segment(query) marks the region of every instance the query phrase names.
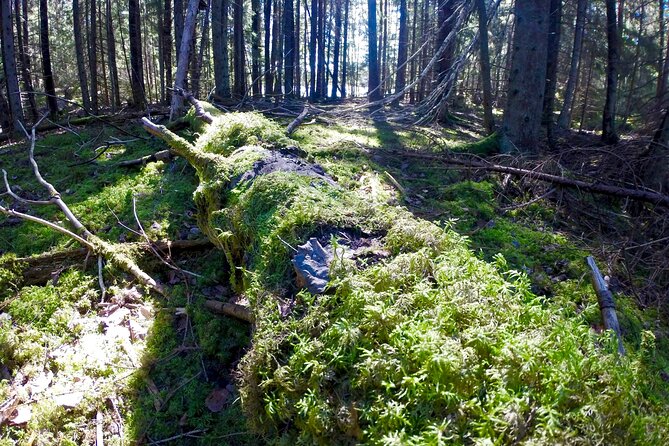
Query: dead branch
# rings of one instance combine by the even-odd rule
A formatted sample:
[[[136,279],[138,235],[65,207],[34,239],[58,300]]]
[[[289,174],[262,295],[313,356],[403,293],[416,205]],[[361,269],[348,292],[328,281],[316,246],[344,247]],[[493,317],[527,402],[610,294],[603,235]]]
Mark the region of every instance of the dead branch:
[[[118,163],[118,166],[124,167],[128,167],[140,165],[144,165],[150,162],[161,161],[167,161],[174,157],[174,154],[169,150],[163,150],[153,154],[131,160],[122,161]]]
[[[508,174],[542,181],[578,189],[582,191],[624,198],[629,198],[658,205],[669,206],[669,196],[648,189],[634,189],[610,185],[593,179],[592,182],[574,179],[538,171],[495,164],[479,159],[465,158],[456,156],[452,154],[435,155],[404,151],[398,152],[403,156],[440,162],[444,164],[457,165],[477,169]]]
[[[309,106],[306,102],[302,111],[288,126],[285,133],[289,136],[296,130],[298,126],[302,124],[302,122],[306,119],[310,111]]]
[[[621,356],[625,356],[625,349],[622,340],[621,332],[615,309],[615,304],[613,296],[609,290],[606,283],[599,270],[593,257],[588,255],[586,261],[591,271],[591,275],[592,281],[598,300],[599,307],[602,315],[604,326],[607,330],[611,330],[615,333],[618,343],[618,352]]]
[[[196,117],[209,124],[213,123],[214,118],[210,113],[205,110],[203,104],[198,100],[194,96],[191,92],[182,89],[177,87],[178,88],[174,88],[174,92],[188,100],[190,104],[194,106]]]
[[[246,306],[233,303],[224,302],[213,300],[205,300],[205,307],[209,310],[215,313],[230,316],[250,323],[254,323],[254,318],[250,309]]]

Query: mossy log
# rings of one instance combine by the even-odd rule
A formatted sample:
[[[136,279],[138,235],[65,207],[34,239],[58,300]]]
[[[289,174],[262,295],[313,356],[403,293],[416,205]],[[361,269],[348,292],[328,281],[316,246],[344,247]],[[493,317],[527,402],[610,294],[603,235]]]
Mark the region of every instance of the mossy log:
[[[613,408],[636,407],[635,393],[621,388],[633,385],[637,371],[620,366],[615,356],[599,350],[588,325],[565,316],[532,294],[526,276],[507,272],[503,257],[494,264],[483,262],[468,249],[466,239],[449,229],[416,218],[405,209],[372,197],[364,184],[345,188],[312,163],[298,156],[297,144],[276,124],[255,113],[220,114],[211,106],[201,104],[214,119],[205,124],[191,111],[188,118],[199,136],[193,144],[146,119],[144,126],[195,167],[200,183],[194,195],[200,229],[226,255],[233,290],[249,302],[254,328],[252,345],[239,364],[239,386],[242,404],[252,429],[272,442],[287,444],[433,444],[568,442],[574,432],[591,433],[592,416],[601,427],[585,441],[617,441],[617,432],[630,432],[631,420]],[[322,295],[299,288],[292,265],[298,250],[309,240],[329,254],[329,281]],[[638,432],[643,440],[667,434],[657,427]],[[664,409],[645,406],[645,417],[661,417]],[[382,175],[370,175],[358,181],[381,181]],[[278,159],[284,160],[281,168],[267,168]],[[565,375],[578,362],[579,373]],[[582,410],[588,417],[570,416]],[[645,422],[643,426],[657,426],[662,423]],[[568,402],[569,410],[555,409]]]

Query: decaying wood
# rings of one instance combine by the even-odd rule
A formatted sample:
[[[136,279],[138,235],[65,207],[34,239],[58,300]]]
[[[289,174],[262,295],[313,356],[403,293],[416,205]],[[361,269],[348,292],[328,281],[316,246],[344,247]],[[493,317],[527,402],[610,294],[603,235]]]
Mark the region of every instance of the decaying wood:
[[[180,96],[184,97],[194,108],[196,117],[209,124],[213,123],[213,117],[210,113],[206,111],[202,103],[194,97],[194,96],[191,92],[184,90],[180,88],[175,88],[174,92]]]
[[[302,111],[288,126],[285,133],[289,136],[296,130],[298,126],[302,124],[302,122],[306,119],[310,112],[309,105],[305,103],[304,107]]]
[[[625,356],[625,349],[622,340],[621,332],[615,308],[615,304],[613,296],[599,270],[593,257],[588,255],[586,261],[591,271],[591,275],[592,281],[598,300],[599,307],[601,312],[604,326],[607,330],[612,330],[616,336],[618,344],[618,352],[621,356]]]
[[[532,170],[501,165],[492,163],[479,159],[465,158],[451,154],[435,155],[405,151],[397,152],[392,152],[407,157],[429,160],[451,165],[457,165],[477,169],[508,174],[537,180],[577,189],[582,191],[624,198],[628,198],[664,206],[669,206],[669,195],[662,194],[648,189],[633,189],[611,185],[594,180],[591,182],[563,177],[558,175],[550,174],[536,170]]]
[[[205,300],[205,307],[209,310],[215,313],[230,316],[250,323],[254,323],[254,318],[250,309],[246,306],[238,304],[213,300]]]
[[[50,280],[53,272],[84,262],[89,250],[85,248],[78,248],[69,250],[16,259],[18,263],[25,265],[23,269],[23,285],[32,285],[43,284]],[[172,255],[182,252],[209,249],[214,245],[207,239],[163,241],[151,243],[156,251],[171,253]],[[147,253],[152,253],[151,247],[145,242],[138,243],[128,243],[123,245],[132,248],[138,248]]]
[[[149,162],[162,161],[166,161],[170,159],[175,156],[170,150],[163,150],[153,154],[131,160],[122,161],[118,163],[118,166],[124,167],[128,167],[140,165],[144,165]]]

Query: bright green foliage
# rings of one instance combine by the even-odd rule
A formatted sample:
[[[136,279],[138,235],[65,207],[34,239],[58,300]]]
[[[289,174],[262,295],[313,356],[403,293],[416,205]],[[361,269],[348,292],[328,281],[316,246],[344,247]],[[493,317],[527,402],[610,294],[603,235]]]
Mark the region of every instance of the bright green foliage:
[[[246,132],[235,130],[230,139],[217,140],[221,148],[206,150],[232,156],[216,158],[214,168],[197,167],[201,182],[196,195],[202,229],[224,249],[233,269],[236,289],[245,293],[255,311],[256,323],[252,346],[240,366],[242,406],[253,428],[271,441],[288,444],[363,443],[374,444],[508,443],[547,444],[555,443],[660,444],[669,440],[669,417],[663,409],[669,400],[663,389],[652,332],[638,332],[642,339],[627,358],[617,359],[609,334],[595,335],[587,322],[597,304],[591,292],[583,296],[579,312],[533,295],[527,275],[511,271],[502,255],[492,264],[476,258],[461,235],[417,218],[356,188],[362,186],[365,168],[357,153],[352,155],[336,176],[358,171],[359,182],[346,177],[338,188],[306,176],[275,172],[228,190],[228,181],[248,168],[248,163],[234,163],[235,157],[256,150],[234,144],[264,144],[262,140],[236,139]],[[331,227],[376,236],[391,256],[367,267],[359,266],[339,254],[332,267],[332,293],[315,297],[303,291],[294,297],[291,313],[283,318],[276,309],[289,293],[292,281],[287,244],[296,244]],[[493,219],[492,184],[464,183],[444,189],[445,199],[465,217],[474,212],[476,219]],[[500,243],[545,243],[531,234],[507,234],[512,227],[499,226],[501,234],[483,233]],[[203,130],[203,142],[227,135],[218,121]],[[250,116],[253,136],[259,135],[257,116]],[[522,254],[528,258],[540,253],[526,250]],[[277,147],[275,139],[264,146]],[[558,235],[550,240],[562,244]]]

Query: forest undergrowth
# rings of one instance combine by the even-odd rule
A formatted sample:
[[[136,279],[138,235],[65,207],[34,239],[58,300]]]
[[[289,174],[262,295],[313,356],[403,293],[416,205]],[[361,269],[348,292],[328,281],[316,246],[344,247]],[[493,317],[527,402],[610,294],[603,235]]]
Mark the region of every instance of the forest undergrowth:
[[[13,409],[12,421],[1,426],[0,444],[94,444],[100,434],[107,444],[311,444],[315,443],[422,444],[593,444],[664,444],[669,437],[669,325],[665,314],[667,274],[657,262],[660,210],[517,179],[403,157],[403,151],[458,151],[493,157],[494,140],[482,138],[476,125],[466,122],[443,128],[408,128],[382,119],[319,120],[300,127],[289,141],[280,127],[257,115],[239,115],[236,125],[193,126],[180,134],[203,151],[227,157],[216,169],[229,176],[217,183],[181,158],[126,169],[117,163],[163,150],[166,146],[133,124],[123,127],[127,134],[95,125],[40,136],[35,155],[46,178],[62,191],[64,200],[94,233],[108,241],[126,245],[143,240],[137,219],[151,241],[214,238],[219,248],[163,256],[179,267],[170,270],[149,254],[133,251],[141,266],[169,287],[168,298],[152,296],[110,264],[102,270],[108,293],[102,303],[96,260],[58,266],[48,284],[25,284],[20,258],[70,249],[74,242],[41,226],[5,218],[0,220],[0,410]],[[363,260],[334,256],[330,293],[317,296],[298,289],[291,278],[289,251],[314,233],[346,251],[346,239],[365,239],[367,252]],[[279,172],[227,190],[227,183],[257,161],[257,152],[297,145],[309,162],[318,163],[338,186]],[[595,254],[615,294],[628,356],[618,358],[609,335],[602,332],[599,311],[583,257]],[[17,193],[36,200],[41,194],[29,168],[25,142],[0,147],[2,162]],[[253,305],[255,326],[208,312],[203,302],[233,298]],[[612,168],[602,152],[592,148],[561,162],[582,174]],[[201,206],[211,204],[211,190],[225,206],[206,216]],[[63,218],[47,207],[29,211],[54,222]],[[232,252],[235,239],[245,256]],[[237,149],[257,145],[256,153]]]

